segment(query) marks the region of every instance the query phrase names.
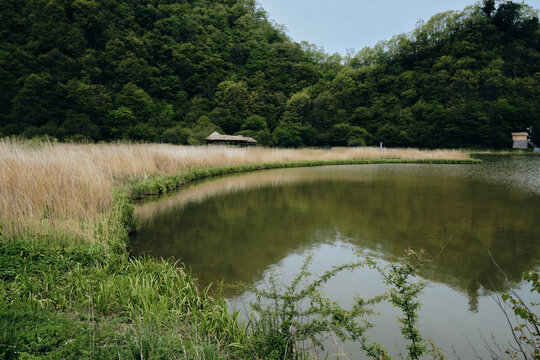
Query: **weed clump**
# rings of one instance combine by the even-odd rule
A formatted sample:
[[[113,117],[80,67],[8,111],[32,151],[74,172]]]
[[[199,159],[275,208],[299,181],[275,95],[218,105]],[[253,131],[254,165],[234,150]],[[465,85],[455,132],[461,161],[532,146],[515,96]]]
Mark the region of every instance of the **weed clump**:
[[[418,297],[426,285],[424,281],[418,281],[414,278],[418,269],[425,261],[415,252],[408,250],[406,260],[383,267],[370,257],[362,257],[359,261],[334,267],[315,279],[310,279],[312,275],[309,271],[310,257],[305,261],[299,272],[288,286],[282,288],[277,284],[276,277],[270,278],[270,286],[268,290],[253,289],[258,300],[251,305],[259,317],[250,319],[258,356],[268,356],[273,359],[303,358],[311,352],[317,359],[317,350],[324,349],[323,339],[330,334],[342,342],[352,342],[358,345],[368,358],[377,359],[393,359],[388,351],[378,343],[371,340],[366,333],[374,324],[367,319],[368,315],[374,315],[373,306],[382,302],[388,301],[401,311],[401,333],[407,344],[407,359],[418,359],[426,353],[426,342],[419,333],[417,326],[417,313],[420,307]],[[323,296],[322,286],[342,271],[352,271],[364,267],[376,269],[381,275],[388,288],[386,293],[367,298],[356,297],[351,307],[347,309]],[[436,349],[433,345],[429,352],[434,358],[438,358]]]

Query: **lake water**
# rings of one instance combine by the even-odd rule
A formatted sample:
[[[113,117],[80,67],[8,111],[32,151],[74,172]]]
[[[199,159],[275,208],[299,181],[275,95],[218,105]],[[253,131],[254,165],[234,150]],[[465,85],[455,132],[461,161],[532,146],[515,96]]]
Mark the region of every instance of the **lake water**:
[[[336,265],[357,260],[356,250],[385,262],[402,257],[406,249],[424,249],[427,258],[433,259],[418,274],[430,283],[419,300],[423,303],[419,321],[421,333],[442,348],[448,358],[470,359],[477,353],[487,358],[486,344],[496,343],[506,348],[511,335],[503,313],[496,303],[497,293],[512,288],[526,300],[535,301],[520,280],[521,272],[540,267],[540,157],[490,157],[479,165],[426,165],[402,164],[359,165],[269,170],[226,177],[194,184],[170,196],[138,205],[135,210],[139,220],[138,234],[133,239],[133,252],[179,260],[191,269],[202,285],[223,281],[229,284],[239,281],[264,287],[270,274],[277,271],[284,285],[292,278],[309,254],[313,255],[312,272],[320,274]],[[344,305],[350,304],[355,296],[365,297],[385,292],[380,277],[375,271],[363,269],[353,273],[343,273],[328,283],[324,290],[326,295]],[[396,318],[398,312],[389,305],[380,305],[375,309],[381,314],[373,318],[376,326],[369,332],[370,338],[382,343],[394,354],[404,351]],[[232,306],[243,307],[253,299],[253,294],[230,290],[225,292]],[[353,343],[335,347],[328,345],[330,355],[344,352],[350,354],[349,358],[363,358]]]

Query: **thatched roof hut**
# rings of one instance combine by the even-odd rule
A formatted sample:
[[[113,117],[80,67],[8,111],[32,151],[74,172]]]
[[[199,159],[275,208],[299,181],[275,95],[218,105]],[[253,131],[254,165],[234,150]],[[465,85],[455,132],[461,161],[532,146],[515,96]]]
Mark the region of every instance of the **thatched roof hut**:
[[[206,139],[207,145],[243,145],[241,146],[253,145],[258,142],[256,140],[250,137],[227,135],[223,135],[216,132],[211,133]]]

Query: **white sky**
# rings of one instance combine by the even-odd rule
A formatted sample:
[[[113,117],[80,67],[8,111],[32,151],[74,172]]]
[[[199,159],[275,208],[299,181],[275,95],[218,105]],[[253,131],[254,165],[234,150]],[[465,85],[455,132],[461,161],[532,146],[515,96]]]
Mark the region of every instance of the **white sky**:
[[[475,2],[475,0],[331,0],[258,0],[259,4],[268,12],[269,18],[277,23],[286,27],[288,35],[297,42],[306,41],[323,47],[327,53],[339,52],[343,56],[350,47],[356,51],[366,46],[372,46],[381,40],[388,40],[394,35],[411,31],[420,19],[427,20],[434,14],[449,10],[461,10]],[[524,1],[536,9],[540,8],[540,0],[529,0]]]

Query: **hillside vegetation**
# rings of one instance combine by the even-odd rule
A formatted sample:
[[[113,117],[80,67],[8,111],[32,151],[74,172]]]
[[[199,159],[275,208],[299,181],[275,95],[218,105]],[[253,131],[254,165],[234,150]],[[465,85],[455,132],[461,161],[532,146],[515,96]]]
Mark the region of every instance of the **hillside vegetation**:
[[[523,131],[529,126],[540,130],[540,31],[537,13],[527,5],[506,1],[485,0],[462,11],[438,14],[409,33],[400,35],[351,56],[328,55],[314,45],[293,43],[280,27],[273,24],[253,0],[0,0],[0,135],[48,136],[64,140],[88,140],[93,141],[122,139],[180,144],[200,144],[212,130],[253,136],[263,145],[278,146],[371,145],[382,141],[389,146],[448,147],[509,147],[511,131]]]

